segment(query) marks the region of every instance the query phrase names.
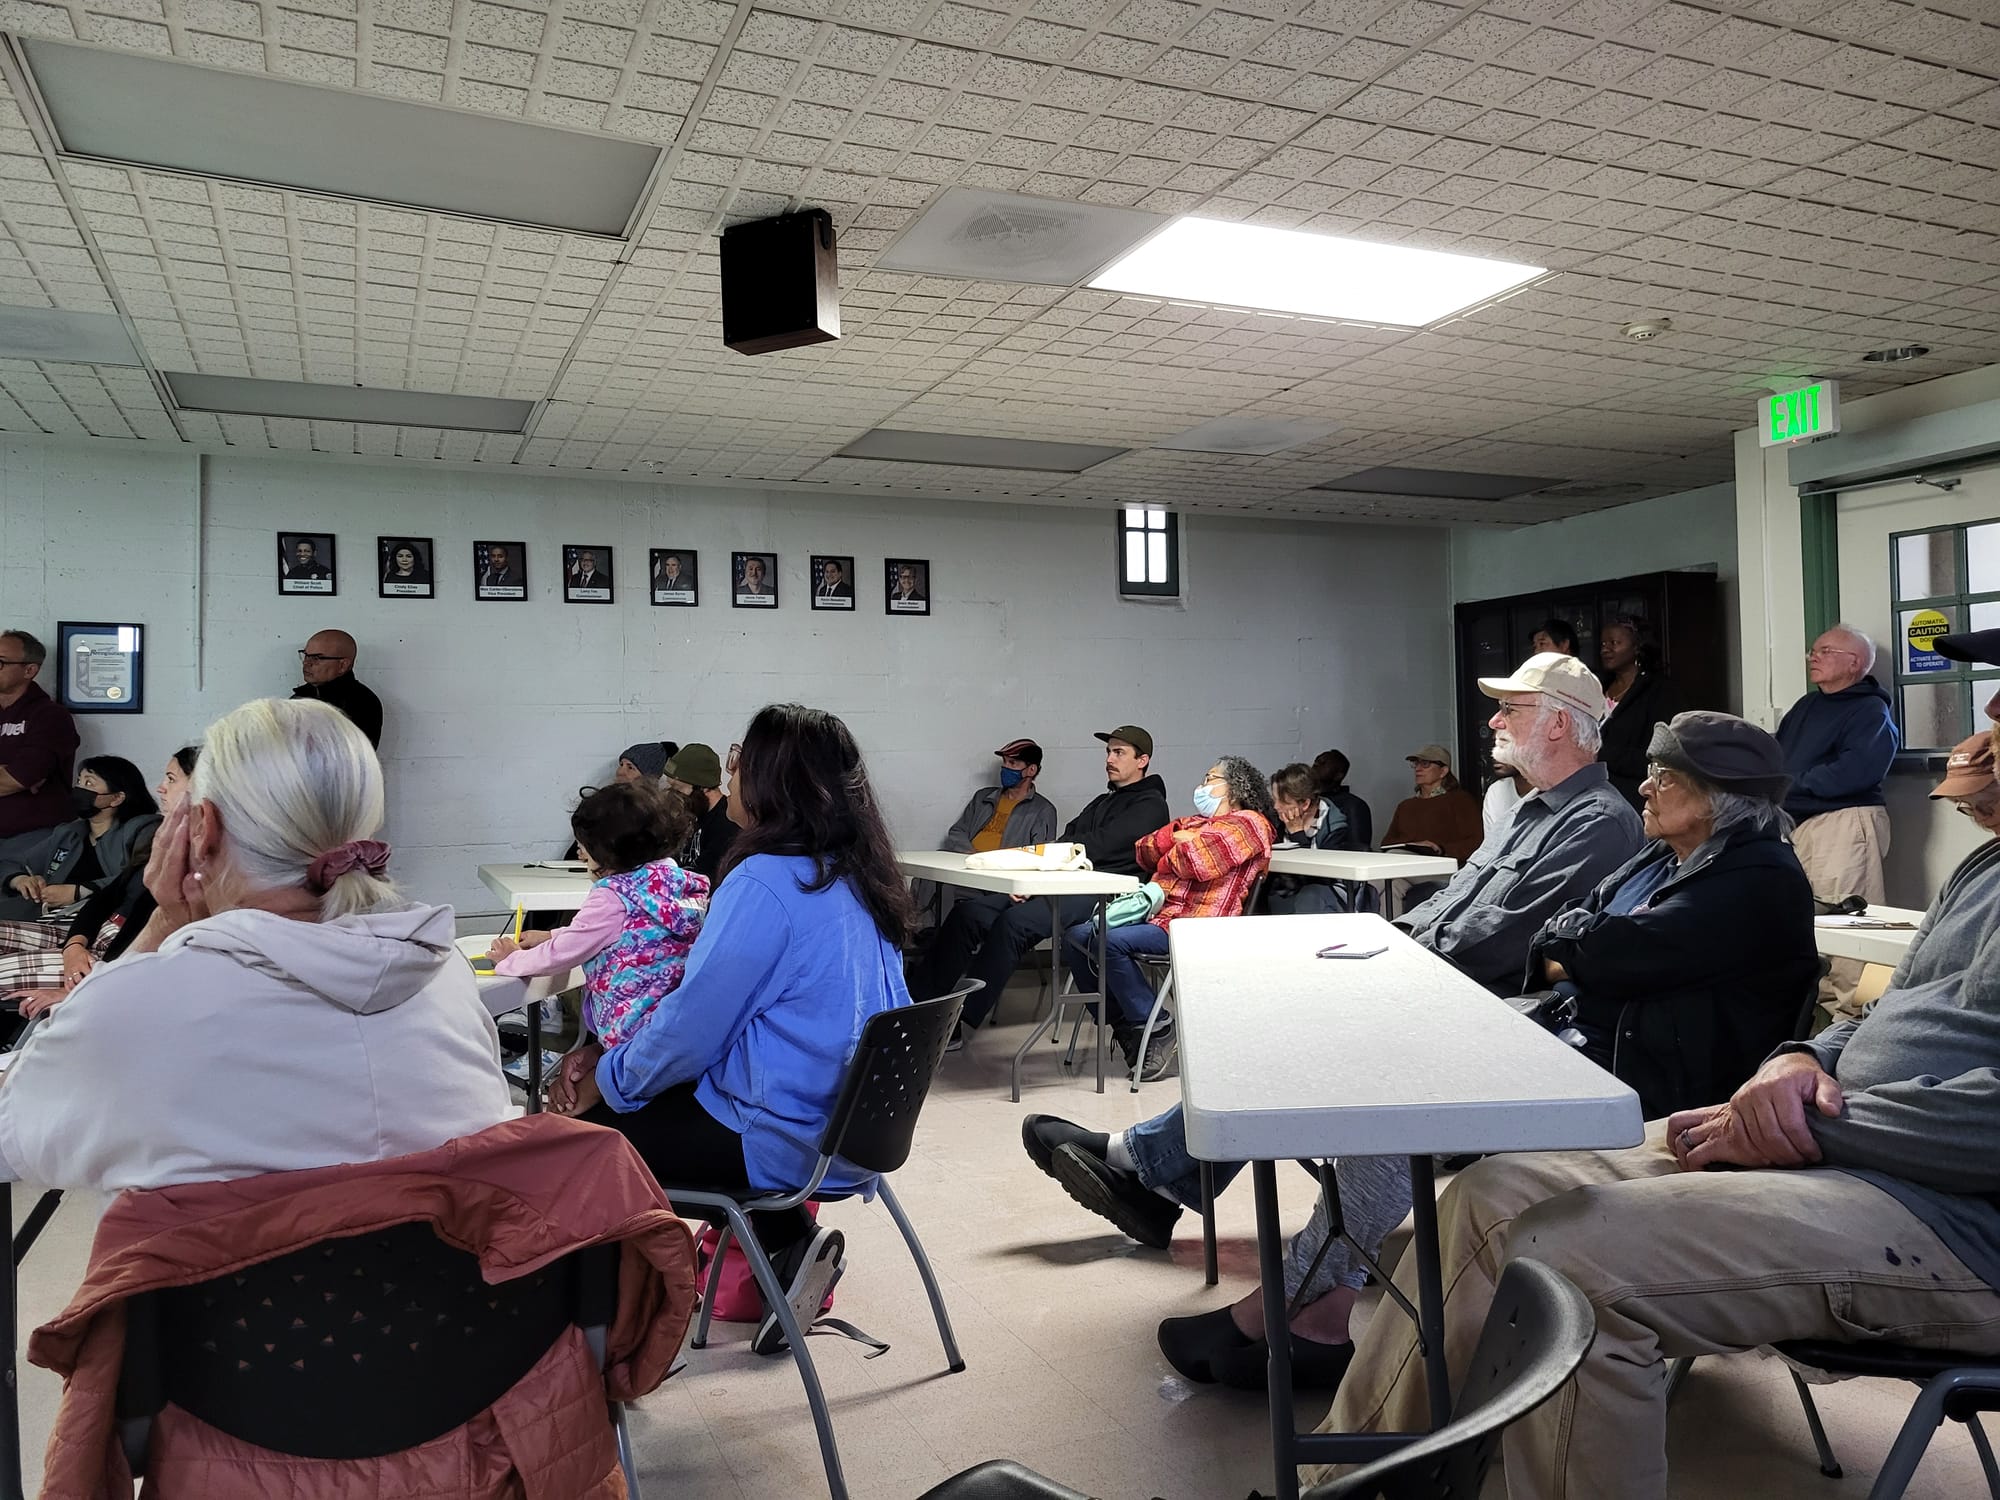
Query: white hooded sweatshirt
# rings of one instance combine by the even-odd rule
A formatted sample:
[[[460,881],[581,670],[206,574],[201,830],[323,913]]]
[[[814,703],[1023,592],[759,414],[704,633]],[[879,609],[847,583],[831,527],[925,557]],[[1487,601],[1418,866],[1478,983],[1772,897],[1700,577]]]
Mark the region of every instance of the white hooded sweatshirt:
[[[155,954],[130,955],[93,971],[30,1039],[0,1084],[0,1176],[69,1188],[144,1189],[383,1159],[430,1149],[498,1122],[511,1113],[493,1022],[480,1001],[472,972],[453,950],[454,916],[449,907],[417,905],[320,924],[245,909],[212,916],[172,934]]]

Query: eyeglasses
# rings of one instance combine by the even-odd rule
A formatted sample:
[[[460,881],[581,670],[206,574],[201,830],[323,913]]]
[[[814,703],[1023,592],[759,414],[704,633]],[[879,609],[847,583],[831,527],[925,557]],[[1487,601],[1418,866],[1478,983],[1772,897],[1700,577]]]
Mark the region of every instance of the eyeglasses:
[[[297,652],[303,663],[308,665],[326,662],[339,662],[347,659],[341,656],[311,653],[302,648]]]
[[[24,658],[8,658],[0,657],[0,666],[30,665],[35,664]]]
[[[1975,818],[1989,814],[2000,804],[2000,788],[1996,788],[1968,797],[1954,798],[1955,810],[1962,815]]]
[[[1678,779],[1673,769],[1661,764],[1651,762],[1646,769],[1646,779],[1656,787],[1663,788],[1677,783]]]
[[[1539,708],[1539,703],[1530,703],[1522,704],[1518,703],[1500,702],[1496,711],[1502,717],[1511,718],[1518,714],[1536,712]]]
[[[1829,656],[1842,655],[1858,658],[1858,653],[1848,648],[1814,646],[1806,655],[1806,661],[1811,661]]]

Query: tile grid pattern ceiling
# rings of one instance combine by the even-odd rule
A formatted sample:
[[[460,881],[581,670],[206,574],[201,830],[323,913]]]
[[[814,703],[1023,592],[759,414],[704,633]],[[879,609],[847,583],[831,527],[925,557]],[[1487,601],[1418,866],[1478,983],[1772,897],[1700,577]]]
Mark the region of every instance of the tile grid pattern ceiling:
[[[1174,0],[576,0],[505,6],[478,0],[0,0],[0,28],[646,140],[671,154],[630,244],[73,160],[57,182],[14,98],[0,98],[0,302],[107,312],[114,285],[155,368],[551,399],[530,438],[184,414],[185,436],[201,443],[692,477],[1267,512],[1523,522],[1727,477],[1729,436],[1772,380],[1837,373],[1853,395],[2000,360],[2000,7],[1985,0],[1232,0],[1214,6]],[[1109,294],[870,271],[867,265],[941,187],[955,184],[1316,229],[1533,261],[1558,273],[1504,302],[1428,331],[1390,330],[1167,304]],[[844,334],[838,343],[747,361],[720,346],[716,235],[725,223],[807,205],[827,207],[841,232]],[[0,429],[167,440],[177,435],[144,370],[0,362]],[[1135,445],[1133,454],[1074,477],[897,465],[830,456],[875,425]],[[1490,505],[1353,495],[1318,487],[1383,463],[1573,476],[1582,493]],[[1154,450],[1145,443],[1235,411],[1338,421],[1328,438],[1265,458]],[[1864,349],[1914,341],[1937,353],[1908,368],[1859,366]],[[1624,321],[1665,314],[1676,332],[1643,347],[1618,337]]]

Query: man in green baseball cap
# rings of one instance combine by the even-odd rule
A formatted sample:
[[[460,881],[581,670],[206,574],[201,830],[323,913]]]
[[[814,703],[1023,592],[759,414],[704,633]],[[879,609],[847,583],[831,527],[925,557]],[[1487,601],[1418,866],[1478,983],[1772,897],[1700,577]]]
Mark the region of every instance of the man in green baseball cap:
[[[738,830],[730,819],[728,799],[721,793],[722,765],[716,751],[706,743],[685,744],[666,764],[665,776],[669,786],[686,798],[697,822],[693,835],[677,862],[714,882],[718,875],[719,867]]]

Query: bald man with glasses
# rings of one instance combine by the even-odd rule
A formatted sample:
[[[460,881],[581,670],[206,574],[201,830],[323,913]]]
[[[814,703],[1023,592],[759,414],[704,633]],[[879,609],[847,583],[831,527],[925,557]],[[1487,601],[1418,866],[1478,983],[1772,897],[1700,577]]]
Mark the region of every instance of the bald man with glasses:
[[[305,681],[291,695],[293,699],[311,698],[338,709],[365,734],[371,745],[379,749],[383,726],[383,711],[379,697],[351,674],[358,648],[353,636],[341,630],[323,630],[314,634],[299,652]]]
[[[1833,902],[1854,894],[1875,905],[1886,901],[1884,862],[1891,838],[1884,784],[1900,744],[1889,694],[1872,674],[1876,650],[1868,635],[1851,625],[1836,624],[1816,638],[1806,660],[1812,689],[1787,711],[1776,732],[1792,782],[1784,809],[1794,820],[1793,846],[1818,899]],[[1822,985],[1822,997],[1838,1014],[1853,1014],[1861,964],[1840,958]]]

